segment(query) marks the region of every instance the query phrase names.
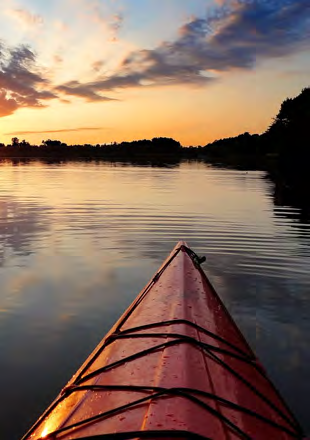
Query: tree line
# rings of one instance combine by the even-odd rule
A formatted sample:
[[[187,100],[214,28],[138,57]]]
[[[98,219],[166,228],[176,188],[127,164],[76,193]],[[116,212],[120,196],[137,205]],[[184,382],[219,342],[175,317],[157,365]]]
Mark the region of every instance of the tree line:
[[[32,145],[25,140],[20,141],[17,137],[13,137],[10,145],[0,144],[0,157],[20,157],[29,158],[33,157],[42,158],[46,157],[57,158],[76,158],[85,159],[89,158],[118,159],[133,159],[141,157],[166,157],[178,155],[181,149],[181,144],[173,139],[164,137],[157,137],[150,140],[145,139],[131,142],[125,142],[109,144],[83,144],[69,145],[59,140],[50,140],[52,139],[43,140],[40,145]]]
[[[284,175],[288,178],[296,179],[308,177],[308,170],[310,162],[310,88],[304,88],[297,97],[285,99],[281,105],[278,113],[266,131],[261,134],[251,134],[247,132],[234,137],[219,139],[204,146],[192,147],[182,147],[180,143],[174,139],[163,137],[157,137],[150,140],[145,139],[131,142],[125,142],[109,144],[100,144],[68,145],[59,140],[44,139],[40,145],[32,145],[25,140],[20,141],[17,137],[12,138],[12,143],[8,145],[0,144],[0,157],[32,157],[110,159],[133,160],[141,158],[160,161],[168,158],[178,160],[185,158],[200,158],[208,161],[234,165],[239,165],[258,169],[266,168]]]
[[[235,137],[218,140],[204,147],[204,153],[211,157],[226,158],[230,156],[255,156],[259,159],[264,158],[278,158],[280,163],[284,166],[289,164],[293,160],[294,165],[300,167],[304,166],[304,160],[308,161],[310,156],[310,88],[305,88],[297,97],[285,99],[282,104],[278,113],[266,131],[260,135],[245,133]]]

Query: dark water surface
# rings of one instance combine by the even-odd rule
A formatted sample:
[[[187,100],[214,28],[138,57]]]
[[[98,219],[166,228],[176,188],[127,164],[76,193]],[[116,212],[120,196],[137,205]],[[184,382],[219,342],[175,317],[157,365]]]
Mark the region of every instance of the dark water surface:
[[[0,168],[0,385],[1,394],[0,439],[18,440],[51,401],[153,274],[178,240],[183,239],[198,253],[207,256],[205,270],[239,326],[267,369],[271,377],[306,430],[310,434],[309,402],[310,388],[310,226],[298,208],[275,205],[273,184],[265,178],[263,172],[248,172],[216,168],[198,163],[186,163],[170,168],[149,167],[115,164],[73,163],[54,165],[35,162],[28,164],[1,163]]]

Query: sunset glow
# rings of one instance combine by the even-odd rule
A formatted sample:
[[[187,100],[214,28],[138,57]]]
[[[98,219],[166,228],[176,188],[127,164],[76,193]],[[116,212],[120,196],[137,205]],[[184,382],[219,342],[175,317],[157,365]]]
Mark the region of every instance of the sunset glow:
[[[170,0],[163,2],[147,0],[55,0],[48,2],[36,0],[2,0],[0,15],[1,34],[0,39],[0,143],[10,143],[13,135],[36,144],[47,138],[59,139],[67,143],[106,143],[163,136],[175,138],[184,145],[203,145],[218,138],[237,135],[243,132],[258,133],[266,131],[284,98],[297,95],[303,87],[309,86],[310,61],[309,51],[310,41],[310,5],[304,0],[275,0],[268,2],[261,0]]]

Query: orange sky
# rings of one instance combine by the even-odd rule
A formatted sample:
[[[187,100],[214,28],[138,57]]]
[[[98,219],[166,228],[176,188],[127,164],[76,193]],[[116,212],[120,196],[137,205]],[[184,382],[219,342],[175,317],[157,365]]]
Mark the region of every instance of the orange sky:
[[[35,144],[49,138],[61,140],[68,143],[105,143],[164,136],[173,137],[184,145],[202,145],[219,138],[237,135],[246,131],[261,133],[267,128],[278,111],[281,103],[288,96],[295,96],[305,87],[309,86],[310,61],[309,52],[309,31],[304,32],[310,8],[302,8],[302,1],[293,0],[289,14],[284,0],[278,0],[268,8],[263,0],[256,0],[250,3],[225,1],[220,5],[212,0],[171,0],[160,6],[151,0],[135,0],[102,2],[101,0],[55,1],[51,5],[35,0],[5,0],[0,16],[4,48],[0,70],[0,142],[9,143],[14,135]],[[285,22],[282,14],[287,14]]]

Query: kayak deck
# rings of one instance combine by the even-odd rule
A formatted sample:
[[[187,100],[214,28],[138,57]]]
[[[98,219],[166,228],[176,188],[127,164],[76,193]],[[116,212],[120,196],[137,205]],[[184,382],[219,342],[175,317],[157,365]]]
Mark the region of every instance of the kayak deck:
[[[61,393],[23,439],[73,439],[100,438],[119,439],[160,438],[247,439],[283,439],[302,438],[301,428],[275,388],[268,379],[264,370],[235,324],[200,267],[198,258],[184,243],[180,241],[154,277],[65,387]]]

